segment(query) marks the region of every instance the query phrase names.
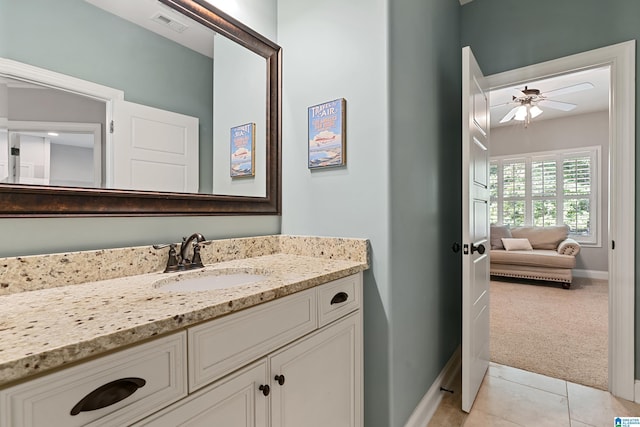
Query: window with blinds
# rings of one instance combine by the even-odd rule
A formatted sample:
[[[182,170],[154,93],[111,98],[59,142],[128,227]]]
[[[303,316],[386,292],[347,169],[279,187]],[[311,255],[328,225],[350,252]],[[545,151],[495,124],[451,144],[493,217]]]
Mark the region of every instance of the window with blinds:
[[[555,159],[547,160],[532,160],[531,165],[532,215],[533,219],[532,224],[535,226],[545,226],[556,225],[557,221],[557,164]]]
[[[584,244],[599,244],[597,227],[598,185],[597,177],[599,153],[599,147],[591,147],[580,151],[533,153],[521,155],[517,157],[495,157],[490,160],[490,192],[491,196],[490,219],[492,223],[515,226],[548,226],[564,224],[570,225],[570,236]]]

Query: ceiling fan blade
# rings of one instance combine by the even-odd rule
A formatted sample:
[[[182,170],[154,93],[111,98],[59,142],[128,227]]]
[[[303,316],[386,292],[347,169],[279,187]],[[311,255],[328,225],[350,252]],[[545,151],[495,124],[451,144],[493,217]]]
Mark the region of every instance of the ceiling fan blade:
[[[516,112],[519,107],[518,105],[511,110],[501,119],[499,123],[505,123],[509,121],[514,117]]]
[[[570,111],[576,108],[578,106],[575,104],[546,99],[538,102],[538,105],[541,106],[559,110],[564,111]]]
[[[515,103],[512,101],[507,101],[509,102],[505,102],[493,105],[490,106],[491,109],[502,107],[509,105],[513,105]]]
[[[588,82],[581,83],[565,87],[552,90],[544,93],[544,96],[549,97],[554,97],[571,93],[577,92],[594,88],[594,84]]]

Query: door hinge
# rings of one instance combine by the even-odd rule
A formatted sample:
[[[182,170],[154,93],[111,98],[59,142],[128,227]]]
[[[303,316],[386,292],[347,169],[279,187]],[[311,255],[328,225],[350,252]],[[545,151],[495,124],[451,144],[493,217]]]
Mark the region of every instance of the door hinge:
[[[612,240],[611,243],[611,249],[614,250],[615,248],[615,240]]]
[[[110,123],[110,133],[113,134],[114,132],[114,123],[113,119]]]
[[[11,150],[11,155],[14,156],[19,156],[20,154],[20,149],[16,147],[12,147]]]

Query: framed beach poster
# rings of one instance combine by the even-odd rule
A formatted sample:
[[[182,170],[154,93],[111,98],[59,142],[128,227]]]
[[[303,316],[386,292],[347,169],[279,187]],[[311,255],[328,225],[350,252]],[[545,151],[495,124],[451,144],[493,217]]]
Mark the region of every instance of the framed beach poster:
[[[232,178],[251,177],[255,175],[255,123],[249,123],[231,128],[230,135],[230,175]]]
[[[343,97],[335,100],[312,106],[308,108],[308,169],[340,166],[346,165],[346,101]]]

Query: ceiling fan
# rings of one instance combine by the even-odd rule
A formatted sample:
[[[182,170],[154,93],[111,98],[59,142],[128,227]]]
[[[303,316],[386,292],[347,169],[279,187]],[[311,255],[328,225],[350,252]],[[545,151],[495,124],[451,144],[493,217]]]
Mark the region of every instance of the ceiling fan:
[[[512,95],[512,100],[505,103],[492,106],[492,108],[508,105],[515,105],[500,121],[500,123],[505,123],[511,120],[523,121],[526,127],[532,119],[543,113],[542,107],[550,108],[565,111],[570,111],[576,108],[576,104],[558,101],[549,98],[590,89],[595,87],[590,81],[577,84],[556,89],[543,93],[538,89],[530,88],[527,86],[522,90],[515,89],[517,94]]]

